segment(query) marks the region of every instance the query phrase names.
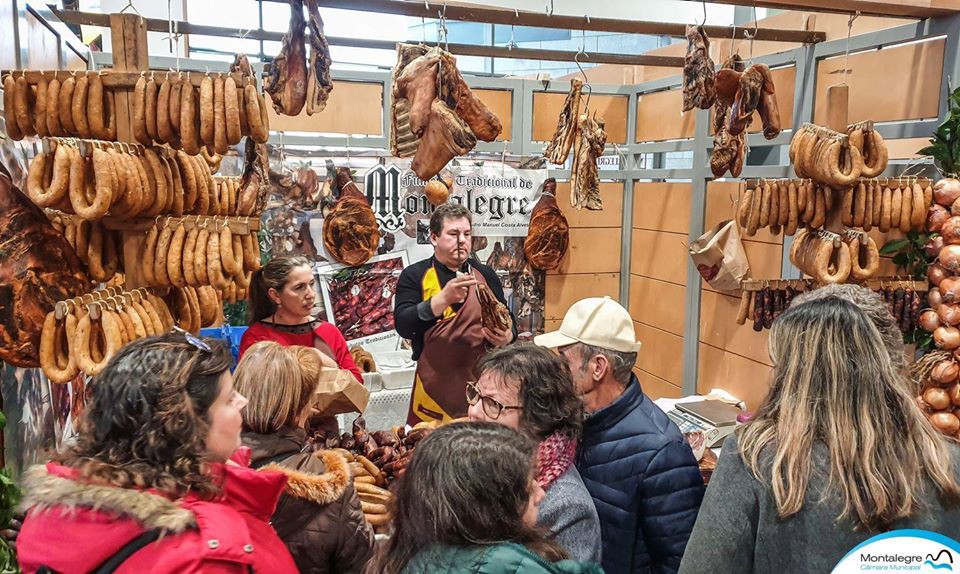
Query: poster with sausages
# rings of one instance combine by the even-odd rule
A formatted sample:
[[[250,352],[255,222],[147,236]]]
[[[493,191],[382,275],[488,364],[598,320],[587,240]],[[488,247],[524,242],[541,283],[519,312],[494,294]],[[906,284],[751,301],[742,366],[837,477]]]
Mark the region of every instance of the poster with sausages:
[[[342,265],[320,265],[315,269],[324,302],[324,307],[328,321],[336,325],[351,346],[360,345],[369,350],[394,350],[399,342],[394,329],[393,310],[393,298],[400,273],[408,262],[405,252],[376,256],[360,267],[349,267]]]

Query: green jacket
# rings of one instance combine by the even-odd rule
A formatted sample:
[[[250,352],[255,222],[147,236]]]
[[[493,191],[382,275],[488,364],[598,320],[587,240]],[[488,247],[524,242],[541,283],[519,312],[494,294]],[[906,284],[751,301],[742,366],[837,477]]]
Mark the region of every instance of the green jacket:
[[[436,546],[423,551],[414,557],[403,570],[403,574],[603,574],[603,570],[599,565],[590,563],[580,563],[569,560],[552,563],[548,562],[523,546],[511,543],[505,543],[492,546],[472,546],[468,547]]]

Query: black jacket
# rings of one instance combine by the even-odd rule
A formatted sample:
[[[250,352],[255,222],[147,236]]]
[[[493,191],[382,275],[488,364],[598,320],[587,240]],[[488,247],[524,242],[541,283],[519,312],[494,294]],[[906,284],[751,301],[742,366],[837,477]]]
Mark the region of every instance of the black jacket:
[[[430,266],[435,266],[441,289],[450,280],[456,276],[456,272],[437,262],[433,256],[407,267],[403,270],[398,281],[395,299],[394,317],[396,330],[401,337],[411,340],[414,361],[418,359],[422,351],[425,332],[441,318],[434,316],[430,307],[429,299],[425,300],[423,290],[423,278]],[[465,265],[481,273],[495,297],[503,304],[509,306],[505,298],[502,285],[495,271],[490,267],[481,263],[472,257]],[[516,337],[516,322],[511,310],[514,338]],[[460,304],[453,306],[454,311],[458,311]],[[468,269],[462,269],[465,273]]]

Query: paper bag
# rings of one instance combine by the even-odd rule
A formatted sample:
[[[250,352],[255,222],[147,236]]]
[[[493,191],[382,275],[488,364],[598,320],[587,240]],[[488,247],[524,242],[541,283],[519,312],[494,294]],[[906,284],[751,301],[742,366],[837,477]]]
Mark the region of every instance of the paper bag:
[[[369,390],[356,380],[353,374],[347,370],[328,368],[324,368],[321,373],[320,381],[314,395],[314,407],[318,413],[328,416],[344,413],[355,412],[363,413],[366,408],[369,400]]]
[[[749,275],[749,265],[736,224],[732,219],[722,222],[689,245],[689,253],[702,277],[716,290],[731,291],[740,289],[741,281]]]

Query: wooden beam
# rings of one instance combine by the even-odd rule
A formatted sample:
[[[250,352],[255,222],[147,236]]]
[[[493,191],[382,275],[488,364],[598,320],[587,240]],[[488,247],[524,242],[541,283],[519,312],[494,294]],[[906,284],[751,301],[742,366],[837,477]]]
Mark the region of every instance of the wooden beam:
[[[525,26],[545,28],[684,37],[686,24],[682,24],[582,16],[549,15],[545,12],[522,11],[449,1],[429,0],[425,3],[421,0],[318,0],[322,7],[410,16],[420,18],[438,19],[441,11],[448,20],[464,21],[493,24]],[[758,28],[756,40],[804,43],[825,42],[825,32],[783,29]],[[704,26],[709,37],[725,37],[729,35],[729,26]],[[288,0],[268,0],[285,4]]]
[[[450,20],[559,29],[580,30],[685,37],[685,24],[554,15],[525,11],[518,11],[446,2],[445,17]],[[428,10],[423,3],[398,0],[319,0],[320,5],[331,8],[392,14],[437,19],[439,10],[444,6],[436,1]],[[802,43],[812,43],[826,41],[826,32],[785,29],[761,28],[757,29],[756,40]],[[100,23],[107,15],[53,9],[54,14],[66,23],[89,25],[107,25]],[[239,37],[238,30],[213,27],[181,22],[176,22],[179,33],[217,36],[222,35],[210,31],[229,30],[231,37]],[[245,38],[280,41],[284,33],[254,31],[246,34]],[[726,26],[704,26],[706,32],[709,37],[728,37],[731,29]],[[167,20],[147,19],[148,31],[167,32],[169,28]],[[287,3],[288,0],[269,0]]]
[[[960,4],[954,0],[899,0],[895,1],[879,0],[832,0],[828,3],[821,0],[756,0],[748,4],[752,6],[797,11],[852,14],[858,11],[865,16],[871,16],[918,19],[952,15],[960,12]],[[745,0],[706,0],[711,3],[733,5],[746,5]]]
[[[517,59],[573,62],[578,53],[573,51],[515,48],[466,44],[443,44],[454,55]],[[683,67],[683,57],[584,52],[577,58],[581,63],[600,64],[642,65],[668,67]],[[395,50],[397,42],[390,41],[326,36],[328,43],[333,46]],[[64,23],[96,26],[108,26],[110,16],[102,14],[56,10],[56,14]],[[237,29],[192,24],[185,22],[176,22],[176,28],[179,33],[221,37],[239,37]],[[244,34],[245,38],[257,40],[282,41],[283,33],[257,30]],[[148,31],[167,32],[169,28],[168,21],[159,19],[144,19]],[[411,40],[406,43],[417,44],[416,40]]]

